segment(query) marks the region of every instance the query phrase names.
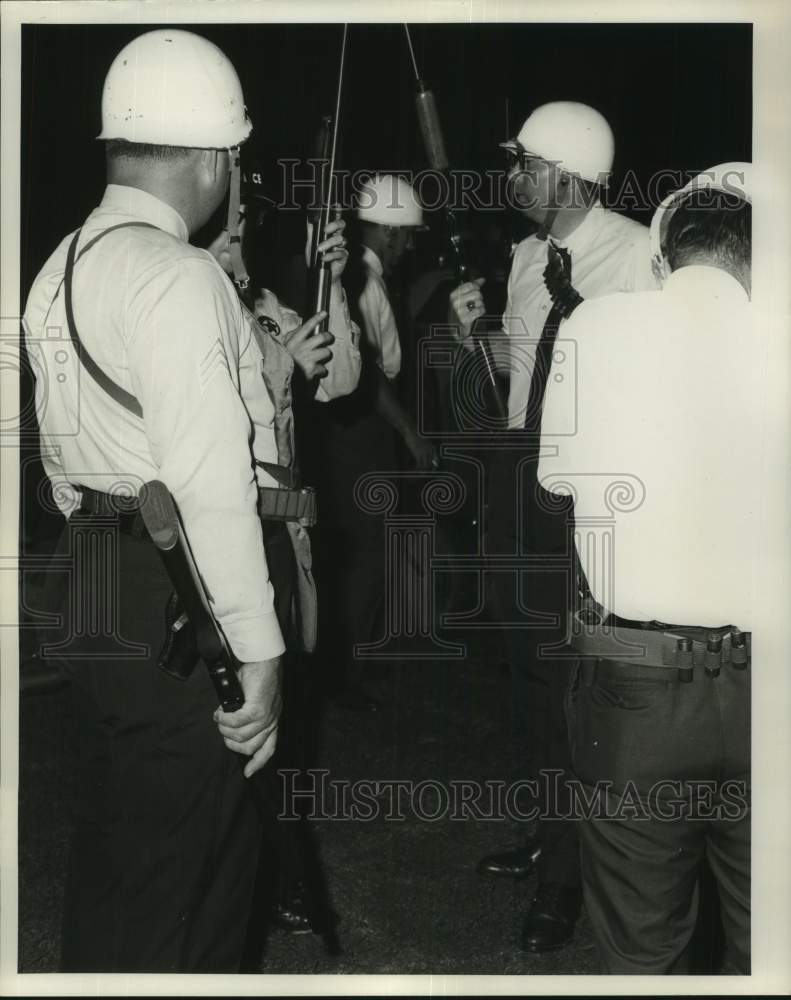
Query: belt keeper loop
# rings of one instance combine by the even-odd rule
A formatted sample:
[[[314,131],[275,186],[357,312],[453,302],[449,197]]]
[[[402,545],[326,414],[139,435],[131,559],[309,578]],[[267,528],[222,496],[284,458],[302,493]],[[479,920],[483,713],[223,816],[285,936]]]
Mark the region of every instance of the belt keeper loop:
[[[735,669],[740,670],[746,669],[747,663],[747,650],[745,640],[745,633],[735,628],[731,634],[731,639],[730,643],[731,649],[731,663]]]
[[[722,656],[722,636],[716,633],[710,633],[707,642],[705,654],[705,671],[707,676],[714,677],[719,676],[720,672]]]
[[[688,683],[692,681],[694,672],[693,649],[691,640],[687,638],[678,638],[676,646],[676,661],[678,668],[678,678],[680,682]]]

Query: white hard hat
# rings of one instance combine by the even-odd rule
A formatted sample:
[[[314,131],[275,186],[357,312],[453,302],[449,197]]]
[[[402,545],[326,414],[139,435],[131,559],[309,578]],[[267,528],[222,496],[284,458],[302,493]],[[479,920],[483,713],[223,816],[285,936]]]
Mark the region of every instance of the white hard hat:
[[[408,227],[424,228],[422,207],[412,186],[405,180],[397,175],[381,174],[366,181],[361,187],[358,199],[357,216],[362,221],[397,227]]]
[[[102,131],[97,138],[104,140],[120,139],[135,143],[195,148],[232,148],[244,142],[252,130],[238,76],[231,62],[217,46],[201,36],[184,30],[162,29],[140,35],[122,49],[113,61],[105,80],[102,98]]]
[[[732,161],[714,166],[698,174],[682,188],[666,196],[658,206],[652,218],[650,229],[650,247],[652,267],[660,281],[665,281],[671,272],[664,255],[663,246],[669,222],[680,201],[690,193],[699,190],[716,190],[752,203],[752,164],[748,162]]]
[[[525,121],[517,137],[500,144],[503,148],[555,163],[563,170],[590,182],[605,184],[612,169],[614,154],[614,137],[609,125],[604,117],[592,107],[578,102],[559,101],[545,104],[535,109]]]

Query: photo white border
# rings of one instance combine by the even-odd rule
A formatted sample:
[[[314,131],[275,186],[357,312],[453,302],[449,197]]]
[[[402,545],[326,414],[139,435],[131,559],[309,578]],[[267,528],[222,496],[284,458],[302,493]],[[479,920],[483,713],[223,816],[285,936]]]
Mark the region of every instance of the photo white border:
[[[758,656],[753,686],[753,969],[751,977],[478,976],[282,975],[229,976],[17,974],[17,918],[18,656],[16,627],[19,482],[17,451],[4,440],[0,452],[0,489],[2,496],[0,531],[0,636],[2,719],[0,744],[0,988],[2,995],[383,995],[523,995],[788,994],[791,990],[791,847],[789,768],[791,761],[791,637],[788,606],[791,598],[791,335],[791,201],[788,194],[791,181],[791,4],[785,0],[596,0],[394,0],[386,3],[289,0],[66,0],[49,2],[6,0],[0,6],[2,33],[2,148],[0,320],[2,341],[18,335],[20,219],[19,191],[21,23],[78,23],[371,22],[666,22],[745,21],[754,23],[754,159],[759,186],[754,209],[753,301],[758,315],[765,386],[763,458],[766,475],[760,551],[755,556],[762,575],[753,583],[763,611],[752,625]],[[18,371],[4,365],[0,371],[0,404],[3,421],[19,410]],[[716,99],[717,80],[711,80],[713,95],[689,94],[705,114],[707,100]],[[739,489],[738,470],[734,470],[734,488]]]

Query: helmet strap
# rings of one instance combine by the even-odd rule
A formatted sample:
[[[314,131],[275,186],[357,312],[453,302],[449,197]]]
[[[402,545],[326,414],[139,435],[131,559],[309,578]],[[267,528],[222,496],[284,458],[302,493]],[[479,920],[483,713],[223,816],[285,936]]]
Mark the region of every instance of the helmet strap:
[[[550,206],[547,210],[545,217],[536,235],[539,240],[546,241],[550,234],[559,210],[557,207]]]
[[[550,235],[560,208],[557,202],[557,193],[553,184],[551,191],[544,220],[541,224],[539,229],[536,235],[539,240],[546,241]],[[558,177],[555,183],[560,183],[560,177]]]
[[[243,259],[241,249],[240,223],[241,185],[240,151],[237,147],[230,151],[232,159],[229,202],[226,230],[229,236],[229,254],[235,283],[240,291],[246,290],[250,282]]]

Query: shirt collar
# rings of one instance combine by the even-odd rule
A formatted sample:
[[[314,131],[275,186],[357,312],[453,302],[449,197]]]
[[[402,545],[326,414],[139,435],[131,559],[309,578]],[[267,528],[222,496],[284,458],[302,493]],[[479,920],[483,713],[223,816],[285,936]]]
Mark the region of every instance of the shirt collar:
[[[691,297],[698,298],[703,296],[726,300],[748,302],[749,296],[740,282],[726,271],[718,267],[705,265],[689,265],[672,272],[664,284],[664,292],[681,297]]]
[[[364,264],[372,270],[379,276],[383,276],[383,265],[378,255],[368,247],[363,244],[361,258]]]
[[[128,215],[139,221],[147,222],[185,242],[189,241],[189,231],[184,219],[174,208],[153,195],[138,188],[108,183],[100,207]]]

